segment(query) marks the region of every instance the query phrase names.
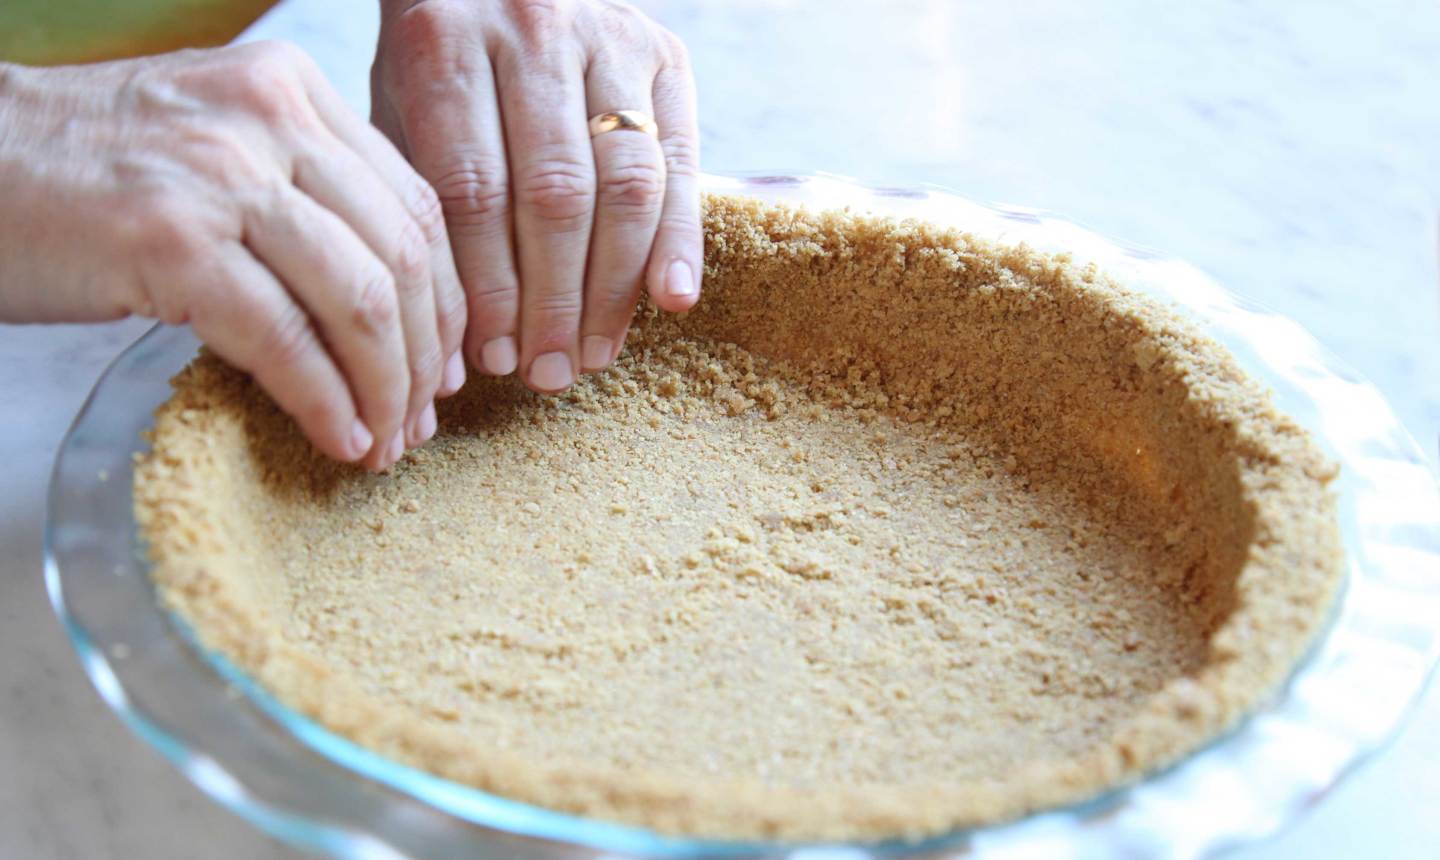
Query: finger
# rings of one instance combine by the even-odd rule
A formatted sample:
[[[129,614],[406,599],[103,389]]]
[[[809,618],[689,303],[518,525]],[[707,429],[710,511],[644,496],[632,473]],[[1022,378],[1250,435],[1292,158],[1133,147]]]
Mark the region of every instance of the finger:
[[[658,225],[665,186],[663,157],[655,137],[643,130],[622,128],[600,134],[592,139],[597,181],[597,201],[587,269],[580,341],[582,369],[590,372],[606,367],[617,354],[634,311]],[[625,110],[639,111],[648,117],[651,111],[651,86],[655,70],[603,60],[593,63],[587,80],[588,114]]]
[[[583,77],[579,57],[570,53],[531,49],[522,57],[500,51],[496,65],[513,184],[515,233],[522,288],[521,302],[520,373],[529,387],[542,392],[560,391],[574,382],[578,365],[578,331],[583,301],[583,282],[595,200],[594,160],[587,131]]]
[[[436,193],[380,132],[354,114],[315,69],[306,77],[310,98],[322,120],[336,137],[362,158],[390,189],[419,228],[420,235],[428,248],[431,302],[434,311],[440,354],[444,362],[438,386],[433,392],[412,392],[412,402],[427,406],[433,396],[449,396],[460,388],[465,378],[464,362],[460,354],[467,318],[466,302]],[[377,113],[387,117],[387,122],[399,122],[386,99],[378,96],[374,101]],[[361,235],[375,248],[370,235]],[[395,135],[404,137],[397,129]]]
[[[230,364],[249,373],[283,411],[292,416],[311,443],[324,454],[346,462],[358,461],[372,449],[374,437],[358,415],[348,386],[311,325],[309,318],[270,271],[242,246],[228,243],[207,258],[189,281],[201,295],[191,303],[190,322],[197,336]]]
[[[329,145],[317,144],[297,154],[293,163],[295,186],[348,225],[388,269],[394,279],[409,376],[409,397],[404,422],[405,444],[411,448],[429,440],[435,430],[433,399],[440,384],[444,357],[440,344],[429,259],[430,247],[422,231],[381,177],[355,152],[333,140]]]
[[[671,60],[656,74],[653,93],[660,148],[664,154],[666,170],[665,198],[659,224],[647,269],[647,283],[650,296],[657,306],[668,311],[684,311],[698,302],[703,264],[703,246],[700,222],[699,143],[694,82],[682,46],[676,40],[671,47]]]
[[[408,398],[409,373],[395,280],[389,269],[342,219],[290,185],[278,187],[267,199],[253,202],[245,208],[245,244],[279,279],[308,314],[348,382],[359,413],[376,440],[365,463],[372,468],[387,468],[403,453],[403,423]]]
[[[415,168],[432,185],[440,201],[468,309],[463,351],[474,366],[496,376],[510,374],[517,367],[520,302],[520,283],[513,244],[508,170],[498,98],[492,68],[483,46],[469,42],[466,29],[447,24],[442,15],[419,6],[388,23],[390,40],[412,47],[385,68],[381,84],[395,110]]]
[[[404,158],[409,159],[410,155],[398,114],[389,100],[381,84],[382,74],[382,66],[377,62],[371,67],[371,124],[383,134]]]

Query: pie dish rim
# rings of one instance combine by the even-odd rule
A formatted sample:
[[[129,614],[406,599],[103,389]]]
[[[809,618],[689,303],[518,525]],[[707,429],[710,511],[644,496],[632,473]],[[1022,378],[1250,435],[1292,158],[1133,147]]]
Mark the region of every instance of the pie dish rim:
[[[1198,853],[1206,845],[1232,841],[1236,835],[1259,836],[1266,824],[1245,819],[1239,812],[1223,816],[1209,834],[1197,834],[1195,822],[1181,822],[1155,810],[1205,802],[1195,791],[1233,780],[1249,749],[1297,719],[1313,733],[1317,724],[1313,700],[1325,696],[1306,687],[1326,677],[1323,668],[1355,659],[1356,643],[1345,641],[1358,620],[1374,628],[1377,613],[1396,627],[1389,644],[1406,649],[1415,664],[1392,686],[1409,688],[1399,701],[1412,701],[1436,657],[1436,630],[1419,630],[1404,603],[1422,597],[1435,601],[1435,588],[1400,574],[1390,578],[1367,550],[1401,548],[1434,559],[1439,517],[1434,482],[1413,444],[1375,391],[1325,353],[1294,323],[1239,302],[1195,269],[1141,249],[1099,239],[1094,233],[1034,210],[986,206],[934,189],[867,188],[832,176],[707,177],[707,190],[744,193],[787,203],[803,202],[825,208],[886,202],[890,211],[881,214],[907,214],[894,208],[911,209],[911,213],[934,219],[939,209],[956,216],[987,221],[984,237],[1004,242],[1023,241],[1045,249],[1048,245],[1091,259],[1129,285],[1157,287],[1159,293],[1212,323],[1206,333],[1228,326],[1232,337],[1221,337],[1247,370],[1276,387],[1284,412],[1296,413],[1282,401],[1324,391],[1328,400],[1312,398],[1314,416],[1298,416],[1343,464],[1342,478],[1355,486],[1342,487],[1342,518],[1350,555],[1350,583],[1341,599],[1335,628],[1326,633],[1292,680],[1272,701],[1235,730],[1181,763],[1142,781],[1074,807],[1033,815],[1014,823],[975,829],[916,844],[884,844],[845,848],[889,856],[895,851],[933,851],[945,847],[1025,844],[1027,826],[1044,824],[1042,839],[1055,839],[1055,827],[1073,830],[1081,841],[1102,840],[1094,845],[1126,844],[1144,836],[1148,844],[1185,846],[1182,853]],[[176,340],[174,330],[151,332],[115,362],[82,411],[63,446],[52,484],[51,517],[46,530],[47,579],[53,600],[103,697],[144,736],[177,761],[204,761],[232,778],[227,806],[249,810],[268,830],[345,856],[347,842],[386,837],[364,836],[354,827],[334,827],[309,820],[306,827],[292,827],[293,818],[246,793],[243,781],[226,772],[184,729],[152,719],[144,702],[132,701],[122,680],[127,659],[116,659],[114,645],[124,643],[114,625],[98,630],[64,601],[66,579],[85,576],[83,552],[64,539],[77,525],[66,494],[83,490],[83,457],[71,457],[80,442],[104,442],[86,434],[98,417],[93,410],[104,386],[158,340]],[[710,854],[811,850],[794,844],[716,842],[650,835],[627,826],[609,825],[537,808],[483,810],[482,820],[518,831],[612,850],[640,851],[648,856],[694,856],[698,852]],[[1276,805],[1292,812],[1347,770],[1366,748],[1373,748],[1384,733],[1371,724],[1398,722],[1398,714],[1323,724],[1331,744],[1339,743],[1348,751],[1325,766],[1326,773],[1290,774],[1285,791],[1274,791],[1267,804],[1252,797],[1223,804],[1238,810],[1247,803],[1257,808],[1247,818],[1262,818],[1274,825]],[[1384,471],[1392,491],[1403,474],[1407,496],[1417,507],[1406,523],[1356,521],[1356,504],[1371,494],[1384,495],[1372,477]],[[298,736],[304,738],[310,722],[271,700],[271,708],[233,665],[218,663],[252,700]],[[388,782],[424,796],[424,780],[446,781],[415,771]],[[1351,423],[1371,426],[1329,427],[1335,417],[1362,403],[1371,408],[1368,420],[1352,415]],[[211,771],[209,781],[186,771],[213,795],[222,779]],[[1381,614],[1372,605],[1381,596],[1398,600]],[[303,835],[322,831],[330,833],[323,841]],[[111,446],[126,447],[127,439],[109,439]],[[1397,701],[1393,694],[1385,701],[1394,712]],[[108,480],[129,485],[117,474]],[[1366,604],[1357,608],[1357,589]],[[356,747],[362,756],[381,758]],[[310,723],[309,730],[330,734]],[[977,229],[972,221],[963,222],[967,229]],[[1183,844],[1172,837],[1185,832]],[[1304,418],[1321,420],[1320,428]],[[183,352],[183,343],[169,343]]]

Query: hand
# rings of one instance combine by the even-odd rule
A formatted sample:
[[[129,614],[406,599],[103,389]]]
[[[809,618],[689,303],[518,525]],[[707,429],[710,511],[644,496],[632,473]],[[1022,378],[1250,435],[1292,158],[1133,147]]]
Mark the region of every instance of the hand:
[[[620,352],[643,282],[659,308],[676,312],[692,307],[699,296],[702,246],[699,222],[698,155],[694,88],[684,48],[677,39],[626,4],[601,0],[382,0],[382,30],[372,77],[373,119],[435,188],[442,203],[469,309],[464,351],[476,367],[500,376],[517,370],[535,391],[556,391],[571,385],[578,371],[601,370]],[[621,130],[590,138],[586,120],[597,113],[636,109],[656,118],[659,140],[641,131]]]
[[[435,432],[434,397],[455,392],[465,380],[460,348],[466,307],[434,192],[375,129],[349,111],[302,51],[274,42],[74,68],[37,69],[0,65],[0,299],[0,320],[106,320],[136,313],[191,327],[223,359],[252,374],[320,450],[339,459],[384,469]]]

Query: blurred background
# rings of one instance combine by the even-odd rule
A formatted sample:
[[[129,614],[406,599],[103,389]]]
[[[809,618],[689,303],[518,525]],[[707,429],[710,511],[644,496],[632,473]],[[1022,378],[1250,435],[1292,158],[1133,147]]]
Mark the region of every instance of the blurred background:
[[[71,0],[7,0],[0,8],[0,60],[41,65],[89,62],[161,52],[187,47],[217,46],[229,42],[262,13],[276,4],[272,0]]]
[[[1004,4],[949,0],[644,0],[636,4],[688,41],[699,82],[704,165],[710,170],[823,170],[891,184],[937,183],[976,198],[1048,209],[1114,237],[1180,256],[1208,271],[1234,291],[1291,316],[1377,385],[1433,459],[1440,425],[1440,6],[1429,0],[1336,0],[1167,4],[1129,0]],[[130,324],[32,329],[0,326],[0,400],[21,406],[0,413],[0,459],[11,465],[7,492],[0,494],[0,669],[0,857],[294,857],[210,804],[122,728],[90,690],[44,602],[39,555],[46,468],[66,424],[106,361],[145,326]],[[1433,857],[1440,838],[1440,697],[1432,691],[1400,739],[1281,838],[1234,853],[1241,858]],[[30,63],[78,62],[231,40],[272,5],[268,0],[0,0],[0,59]],[[358,111],[368,104],[366,75],[377,27],[373,0],[283,0],[244,36],[286,38],[307,47]]]

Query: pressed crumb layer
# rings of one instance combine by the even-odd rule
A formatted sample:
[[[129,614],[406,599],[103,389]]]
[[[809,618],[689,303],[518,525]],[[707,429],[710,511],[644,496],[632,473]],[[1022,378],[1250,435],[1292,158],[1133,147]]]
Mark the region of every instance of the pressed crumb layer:
[[[441,407],[437,438],[381,476],[323,460],[245,376],[206,354],[178,376],[135,477],[136,512],[161,596],[197,633],[291,706],[376,752],[464,783],[543,806],[672,833],[731,838],[912,838],[1005,819],[1095,794],[1178,759],[1232,724],[1285,677],[1323,623],[1342,570],[1330,463],[1219,346],[1155,303],[1063,258],[998,246],[928,224],[781,209],[741,198],[707,199],[705,295],[699,309],[678,318],[642,306],[623,356],[561,396],[533,395],[511,379],[476,378]]]

